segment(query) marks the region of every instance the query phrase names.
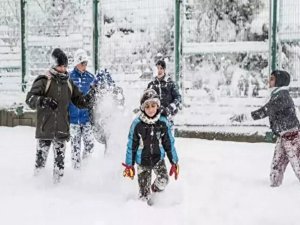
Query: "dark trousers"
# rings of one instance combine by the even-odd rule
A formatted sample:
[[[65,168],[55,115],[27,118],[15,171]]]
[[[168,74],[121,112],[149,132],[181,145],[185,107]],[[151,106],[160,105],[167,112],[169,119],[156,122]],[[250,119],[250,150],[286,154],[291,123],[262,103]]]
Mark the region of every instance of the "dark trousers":
[[[169,180],[168,174],[165,162],[164,160],[160,160],[154,167],[149,167],[138,165],[137,168],[138,179],[139,189],[140,196],[141,198],[149,196],[151,192],[150,187],[151,189],[152,169],[156,177],[152,185],[156,187],[154,188],[160,191],[163,191],[167,185]]]
[[[66,145],[66,141],[54,140],[46,140],[38,139],[37,142],[37,149],[36,153],[35,170],[37,174],[39,170],[44,168],[45,166],[49,151],[52,142],[53,145],[54,157],[53,182],[55,183],[59,182],[64,173],[64,162]]]

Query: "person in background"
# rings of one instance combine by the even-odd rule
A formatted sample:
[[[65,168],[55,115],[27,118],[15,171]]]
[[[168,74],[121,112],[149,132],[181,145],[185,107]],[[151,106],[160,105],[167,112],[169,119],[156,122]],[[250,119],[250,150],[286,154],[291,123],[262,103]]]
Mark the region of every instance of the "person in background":
[[[112,110],[123,110],[125,102],[125,97],[123,93],[123,89],[119,86],[117,86],[110,73],[106,68],[102,68],[96,75],[97,79],[99,80],[97,88],[97,100],[95,103],[95,109],[91,115],[92,119],[91,119],[93,127],[94,136],[97,141],[105,145],[105,149],[104,153],[106,154],[108,149],[108,142],[110,134],[109,129],[108,129],[111,122],[112,116]],[[101,107],[102,105],[109,103],[110,106],[105,108]],[[97,107],[98,103],[100,106],[100,108]]]
[[[281,70],[276,70],[271,73],[269,80],[269,86],[271,89],[271,93],[270,100],[262,107],[252,112],[250,117],[255,120],[261,119],[269,116],[270,127],[272,131],[271,136],[277,138],[274,154],[272,162],[270,175],[271,187],[277,187],[281,185],[283,180],[285,170],[289,162],[290,163],[295,173],[300,182],[300,138],[299,131],[300,125],[297,117],[294,103],[289,93],[288,86],[290,82],[290,75],[288,72]],[[231,121],[241,122],[250,118],[244,114],[235,115],[230,118]]]
[[[90,119],[90,110],[86,108],[81,109],[77,107],[71,102],[69,106],[70,123],[71,145],[71,153],[72,167],[75,169],[79,169],[81,166],[81,160],[86,158],[93,152],[94,148],[94,139],[92,127]],[[84,94],[88,93],[91,84],[95,78],[93,74],[87,71],[87,67],[89,60],[86,51],[82,49],[78,49],[74,55],[74,63],[75,67],[73,69],[70,73],[70,78],[73,82],[79,89]],[[83,141],[83,145],[82,157],[81,155],[81,141]]]
[[[150,200],[151,198],[150,193],[159,192],[163,191],[169,182],[169,178],[164,158],[166,153],[171,165],[170,176],[174,173],[176,181],[179,174],[178,158],[174,144],[174,138],[172,134],[170,124],[166,117],[161,115],[160,110],[161,103],[157,94],[153,89],[147,89],[144,93],[140,101],[140,107],[141,113],[132,123],[129,132],[125,163],[122,164],[125,167],[123,175],[132,179],[134,178],[135,174],[134,164],[137,163],[137,170],[139,189],[139,196],[141,200]],[[151,185],[152,171],[154,171],[156,177],[153,183]]]
[[[156,63],[157,70],[157,74],[155,78],[148,84],[147,89],[151,89],[155,90],[158,95],[160,99],[161,105],[160,109],[162,115],[167,117],[171,123],[172,125],[173,123],[173,117],[177,114],[179,109],[181,109],[181,103],[182,99],[177,86],[170,76],[166,75],[166,64],[164,60],[158,60]]]
[[[45,166],[51,144],[53,145],[54,157],[53,180],[54,183],[59,183],[64,174],[64,165],[66,142],[70,138],[69,127],[70,128],[68,106],[70,102],[71,102],[80,108],[86,108],[91,107],[93,97],[95,93],[96,80],[93,84],[89,92],[85,95],[82,93],[69,77],[67,70],[68,63],[68,59],[65,53],[61,49],[57,48],[53,50],[51,55],[52,65],[46,75],[39,75],[34,81],[31,88],[26,97],[26,102],[31,109],[37,110],[37,120],[35,137],[37,138],[37,142],[35,166],[34,174],[38,175]]]

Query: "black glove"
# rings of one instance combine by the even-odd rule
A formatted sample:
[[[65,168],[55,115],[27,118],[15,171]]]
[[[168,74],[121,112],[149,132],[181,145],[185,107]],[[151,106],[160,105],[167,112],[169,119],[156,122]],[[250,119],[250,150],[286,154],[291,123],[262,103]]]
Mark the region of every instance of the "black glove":
[[[240,122],[240,123],[246,120],[247,120],[247,116],[244,114],[240,114],[236,115],[232,115],[234,116],[230,117],[230,121],[233,122]]]
[[[171,115],[173,115],[173,116],[177,114],[178,113],[178,109],[175,103],[171,103],[168,107],[168,108],[170,111]]]
[[[55,110],[57,108],[58,104],[56,100],[50,97],[41,97],[40,102],[40,106],[43,108],[48,108],[46,107],[53,109],[51,110]]]
[[[167,117],[171,115],[171,113],[168,107],[161,106],[160,108],[160,112],[162,115]]]
[[[133,113],[137,114],[140,110],[139,108],[134,108],[133,111]]]
[[[97,87],[95,86],[91,86],[88,92],[84,97],[84,98],[88,105],[88,108],[92,108],[95,103],[96,99]]]

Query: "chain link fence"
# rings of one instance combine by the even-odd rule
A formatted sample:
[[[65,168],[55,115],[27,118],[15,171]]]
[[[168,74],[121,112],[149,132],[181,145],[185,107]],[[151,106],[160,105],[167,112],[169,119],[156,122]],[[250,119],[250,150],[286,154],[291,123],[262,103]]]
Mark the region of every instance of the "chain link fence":
[[[155,62],[158,58],[163,58],[169,63],[168,71],[174,73],[174,44],[174,1],[170,0],[158,1],[160,0],[102,0],[100,3],[101,14],[100,33],[100,59],[99,63],[103,67],[109,68],[113,73],[118,74],[125,79],[146,79],[151,78],[154,72],[153,70]]]
[[[26,55],[27,60],[26,63],[27,86],[31,84],[33,80],[37,75],[44,74],[50,66],[50,56],[53,49],[60,46],[67,54],[69,58],[69,67],[72,68],[73,64],[73,55],[76,50],[80,48],[85,49],[92,58],[93,49],[92,10],[92,1],[83,0],[81,1],[73,0],[69,1],[61,0],[54,0],[49,1],[42,0],[27,1],[26,9],[27,13],[26,21],[27,27],[27,37],[26,41],[27,47]],[[93,69],[92,59],[88,69]]]
[[[260,98],[266,95],[267,83],[269,71],[269,29],[270,9],[269,0],[230,1],[220,0],[187,0],[183,2],[182,17],[182,78],[184,99],[186,107],[192,107],[191,113],[200,115],[193,122],[195,125],[200,124],[217,125],[229,123],[228,119],[232,113],[240,108],[247,110],[247,106],[255,106],[263,104]]]
[[[21,46],[20,13],[20,1],[12,0],[0,0],[0,63],[0,90],[5,91],[21,91]]]
[[[292,77],[291,82],[291,92],[296,99],[300,96],[300,33],[300,16],[299,18],[300,10],[300,5],[299,1],[287,0],[280,0],[278,9],[279,13],[278,18],[278,35],[279,57],[279,67],[289,71]]]
[[[175,46],[175,1],[171,0],[70,0],[34,0],[30,1],[14,0],[0,0],[0,93],[13,92],[20,92],[22,85],[22,57],[25,61],[26,73],[25,80],[28,88],[36,76],[45,72],[50,66],[50,54],[54,47],[59,47],[66,51],[70,59],[70,70],[73,66],[73,53],[79,48],[85,49],[91,58],[88,68],[92,73],[104,66],[110,70],[115,80],[130,83],[129,88],[141,91],[156,73],[155,62],[161,58],[167,60],[167,72],[175,78],[174,48],[181,48],[181,74],[182,92],[187,112],[192,105],[194,113],[203,112],[205,116],[215,115],[210,120],[203,116],[207,123],[215,123],[215,119],[221,120],[219,115],[226,115],[243,106],[251,107],[263,104],[262,97],[266,96],[267,88],[267,81],[271,66],[271,62],[275,56],[271,55],[271,41],[270,34],[272,26],[277,26],[278,67],[288,70],[293,76],[291,85],[297,93],[300,78],[299,65],[299,36],[299,1],[287,0],[278,0],[278,24],[272,24],[272,6],[269,0],[181,0],[180,27],[180,46]],[[21,17],[21,2],[25,3],[25,17]],[[25,38],[25,51],[22,51],[21,41],[22,33]],[[21,32],[21,21],[25,21],[25,33]]]

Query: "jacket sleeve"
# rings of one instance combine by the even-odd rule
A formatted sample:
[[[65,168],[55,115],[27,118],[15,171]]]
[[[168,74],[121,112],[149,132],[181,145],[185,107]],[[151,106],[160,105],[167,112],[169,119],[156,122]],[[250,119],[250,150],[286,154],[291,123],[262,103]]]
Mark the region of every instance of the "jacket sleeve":
[[[91,87],[87,94],[85,95],[81,92],[77,86],[71,81],[73,88],[73,90],[71,98],[72,103],[76,106],[81,109],[84,108],[92,108],[94,103],[95,95],[96,91],[95,88]]]
[[[284,96],[283,94],[279,93],[279,94],[271,98],[268,103],[267,103],[259,109],[252,112],[251,113],[252,118],[255,120],[261,119],[266,117],[270,115],[270,113],[275,113],[283,110],[290,107],[293,107],[293,103],[289,96]]]
[[[47,79],[45,78],[38,77],[33,83],[31,88],[29,92],[27,93],[26,100],[27,105],[32,109],[36,109],[38,105],[40,97],[45,95],[44,91],[45,93],[46,83]]]
[[[178,162],[178,158],[175,146],[175,140],[171,131],[171,127],[169,122],[164,116],[161,120],[164,122],[165,126],[165,132],[163,132],[162,139],[162,145],[164,149],[171,164],[177,164]]]
[[[257,110],[251,112],[251,117],[255,120],[262,119],[268,116],[269,115],[268,112],[268,104],[265,105]]]
[[[137,125],[139,121],[138,119],[135,119],[131,125],[129,133],[128,138],[127,146],[125,163],[132,166],[135,164],[135,160],[138,147],[139,147],[140,137],[137,131]]]
[[[152,81],[148,83],[147,88],[147,89],[152,88],[153,88],[152,85],[153,87],[152,82]]]
[[[181,107],[181,103],[182,101],[181,96],[179,92],[179,90],[176,84],[174,83],[176,82],[172,82],[171,93],[173,100],[168,107],[172,115],[175,115]]]
[[[181,105],[181,95],[180,95],[178,86],[174,83],[173,82],[172,95],[174,99],[173,103],[177,105],[175,106],[179,106],[180,103]]]

